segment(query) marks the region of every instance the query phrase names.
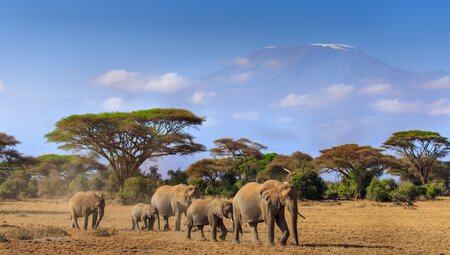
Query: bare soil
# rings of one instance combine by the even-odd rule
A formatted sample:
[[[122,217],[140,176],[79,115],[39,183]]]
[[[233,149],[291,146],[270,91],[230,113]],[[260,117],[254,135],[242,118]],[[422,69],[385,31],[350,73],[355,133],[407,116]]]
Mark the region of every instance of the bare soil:
[[[264,224],[259,224],[258,229],[263,245],[252,245],[250,231],[247,224],[243,225],[244,234],[239,245],[232,243],[232,234],[229,233],[225,242],[199,241],[199,232],[192,233],[193,241],[185,240],[184,219],[182,225],[183,232],[131,231],[131,206],[118,205],[108,201],[104,219],[100,225],[108,231],[105,237],[91,230],[86,231],[72,229],[68,208],[68,200],[37,200],[14,202],[0,202],[0,233],[7,237],[8,242],[0,242],[0,254],[149,254],[450,254],[450,198],[440,198],[434,201],[417,202],[415,207],[396,206],[390,203],[376,203],[364,201],[316,202],[299,202],[300,211],[307,219],[299,219],[300,246],[289,245],[269,247],[265,244],[267,240],[267,232]],[[44,228],[50,226],[63,228],[69,236],[37,238],[33,240],[20,240],[8,238],[8,233],[13,228]],[[208,226],[204,228],[206,237],[210,240],[210,231]],[[231,231],[231,221],[226,221],[227,228]],[[171,228],[174,229],[174,219],[171,218]],[[276,232],[276,238],[280,236],[280,232]],[[79,219],[80,226],[83,219]]]

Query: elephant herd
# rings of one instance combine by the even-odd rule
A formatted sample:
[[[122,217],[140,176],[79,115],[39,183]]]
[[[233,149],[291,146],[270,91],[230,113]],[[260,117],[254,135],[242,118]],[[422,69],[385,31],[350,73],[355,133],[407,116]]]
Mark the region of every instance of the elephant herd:
[[[144,225],[142,229],[152,230],[156,219],[160,230],[160,215],[164,221],[163,231],[169,230],[169,217],[175,216],[175,231],[181,231],[181,214],[186,215],[186,238],[191,240],[191,231],[194,226],[200,230],[202,240],[206,240],[203,231],[205,225],[211,225],[211,241],[217,241],[217,228],[221,231],[220,239],[224,241],[228,232],[223,222],[228,217],[233,223],[233,243],[239,243],[242,233],[242,224],[247,222],[251,230],[253,244],[261,244],[258,234],[257,227],[258,223],[266,222],[268,237],[268,245],[274,245],[274,229],[276,224],[283,234],[278,240],[281,245],[285,245],[292,231],[294,245],[299,245],[297,226],[297,215],[299,215],[297,203],[298,195],[296,189],[287,182],[281,182],[274,180],[270,180],[263,183],[250,182],[243,186],[237,193],[231,202],[224,201],[217,199],[212,200],[196,199],[199,195],[198,187],[181,184],[173,186],[164,185],[158,188],[152,197],[151,204],[138,204],[133,207],[131,212],[132,230],[136,229],[141,230],[138,223],[142,221]],[[105,201],[101,194],[93,192],[77,192],[69,202],[73,228],[78,228],[77,217],[84,217],[84,230],[88,225],[88,218],[92,213],[92,228],[97,229],[104,213]],[[285,206],[290,213],[290,226],[289,228],[285,218]]]

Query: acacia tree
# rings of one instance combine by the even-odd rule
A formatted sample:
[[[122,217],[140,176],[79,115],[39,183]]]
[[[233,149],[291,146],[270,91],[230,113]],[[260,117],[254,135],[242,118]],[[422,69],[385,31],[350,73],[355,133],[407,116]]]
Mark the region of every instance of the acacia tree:
[[[11,136],[5,133],[0,132],[0,171],[2,171],[2,175],[6,174],[17,169],[22,169],[27,166],[35,164],[36,160],[33,158],[28,156],[24,156],[14,148],[21,143],[13,137],[15,136]]]
[[[215,158],[223,158],[231,160],[231,171],[235,172],[236,174],[240,174],[240,177],[246,182],[253,179],[253,175],[252,170],[255,170],[256,165],[251,161],[254,159],[262,159],[265,155],[260,151],[267,149],[267,147],[261,144],[252,141],[246,138],[241,138],[237,140],[233,140],[232,138],[224,138],[214,140],[215,148],[210,149],[211,155]]]
[[[359,199],[364,198],[365,192],[366,189],[372,179],[381,175],[384,170],[388,168],[390,157],[382,154],[380,149],[376,149],[369,146],[360,146],[356,144],[345,144],[339,146],[333,147],[329,149],[321,150],[321,155],[314,160],[313,163],[316,167],[326,172],[335,172],[340,174],[344,181],[354,186],[354,198]]]
[[[257,178],[260,180],[273,179],[289,181],[295,172],[305,173],[314,170],[312,164],[313,158],[308,154],[298,151],[296,151],[289,156],[283,155],[278,155],[274,157],[258,175]]]
[[[123,112],[92,114],[74,115],[64,118],[57,122],[55,130],[45,135],[48,141],[62,144],[58,148],[77,151],[86,151],[106,159],[115,173],[122,189],[126,179],[137,174],[140,167],[146,160],[171,155],[186,155],[196,152],[205,150],[204,146],[194,142],[194,137],[187,132],[189,128],[201,125],[204,119],[195,115],[188,110],[180,109],[152,109],[130,112]]]
[[[440,135],[439,133],[435,132],[416,130],[412,130],[408,131],[402,131],[394,133],[384,143],[382,147],[396,151],[398,153],[409,162],[412,166],[411,170],[414,171],[414,175],[419,177],[422,184],[427,184],[430,179],[430,174],[436,164],[437,159],[445,157],[450,151],[450,143],[449,139]]]
[[[202,159],[190,165],[186,171],[186,174],[191,178],[199,178],[197,177],[206,178],[209,184],[212,188],[217,188],[217,182],[223,175],[223,174],[227,172],[228,168],[228,164],[229,160],[225,159]]]

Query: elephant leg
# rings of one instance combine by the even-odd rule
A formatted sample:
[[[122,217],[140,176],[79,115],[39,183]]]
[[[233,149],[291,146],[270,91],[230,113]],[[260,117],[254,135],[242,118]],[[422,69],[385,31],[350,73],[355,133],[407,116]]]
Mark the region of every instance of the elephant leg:
[[[164,222],[165,222],[164,224],[163,231],[167,231],[170,230],[169,225],[169,216],[163,216]]]
[[[266,221],[268,238],[268,245],[270,246],[274,246],[274,229],[275,221],[273,212],[269,209],[269,210]]]
[[[132,226],[131,230],[135,230],[136,226],[136,222],[133,216],[132,218]]]
[[[147,230],[153,230],[154,222],[155,222],[155,218],[150,218],[152,219],[147,219],[148,223],[147,224]]]
[[[223,222],[223,219],[220,219],[218,222],[218,227],[220,228],[221,232],[220,239],[223,241],[225,241],[227,233],[228,232]]]
[[[80,228],[77,221],[77,216],[72,216],[72,227],[75,228],[76,227],[77,229],[81,229]]]
[[[92,215],[92,229],[95,229],[97,221],[98,213],[96,212],[95,211]]]
[[[288,226],[287,225],[286,221],[284,217],[285,216],[280,216],[276,218],[276,223],[278,227],[279,227],[282,232],[282,236],[279,240],[280,245],[281,245],[285,246],[288,238],[289,238],[290,235]]]
[[[144,230],[148,228],[147,219],[148,218],[144,217],[140,220],[143,222],[143,226],[142,226],[141,230]]]
[[[261,245],[261,242],[258,235],[257,227],[258,223],[249,223],[251,229],[252,235],[252,243],[257,245]]]
[[[84,220],[84,224],[83,229],[86,230],[87,230],[88,224],[89,214],[87,213],[85,213]]]
[[[215,219],[217,218],[213,217],[210,217],[209,221],[211,228],[211,240],[215,242],[217,242],[217,231],[218,221],[220,221]]]
[[[205,241],[206,240],[203,229],[204,229],[204,225],[197,225],[197,227],[200,231],[201,232],[201,236],[200,240],[203,241]]]
[[[176,215],[176,222],[175,231],[181,231],[181,211],[179,210],[177,210]]]
[[[191,240],[191,231],[193,227],[193,225],[192,221],[188,219],[187,223],[186,224],[186,238],[187,240]]]
[[[237,214],[234,214],[233,218],[234,223],[233,224],[233,242],[237,244],[241,243],[240,242],[239,237],[239,229],[241,228],[241,224],[239,218]]]

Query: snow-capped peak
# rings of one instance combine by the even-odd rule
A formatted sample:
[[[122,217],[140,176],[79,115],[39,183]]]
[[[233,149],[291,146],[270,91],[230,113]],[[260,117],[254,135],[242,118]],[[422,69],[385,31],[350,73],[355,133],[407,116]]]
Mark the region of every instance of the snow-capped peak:
[[[318,43],[314,43],[310,45],[312,45],[312,46],[329,47],[333,49],[340,50],[345,50],[354,49],[354,47],[349,45],[341,44],[324,44]]]

